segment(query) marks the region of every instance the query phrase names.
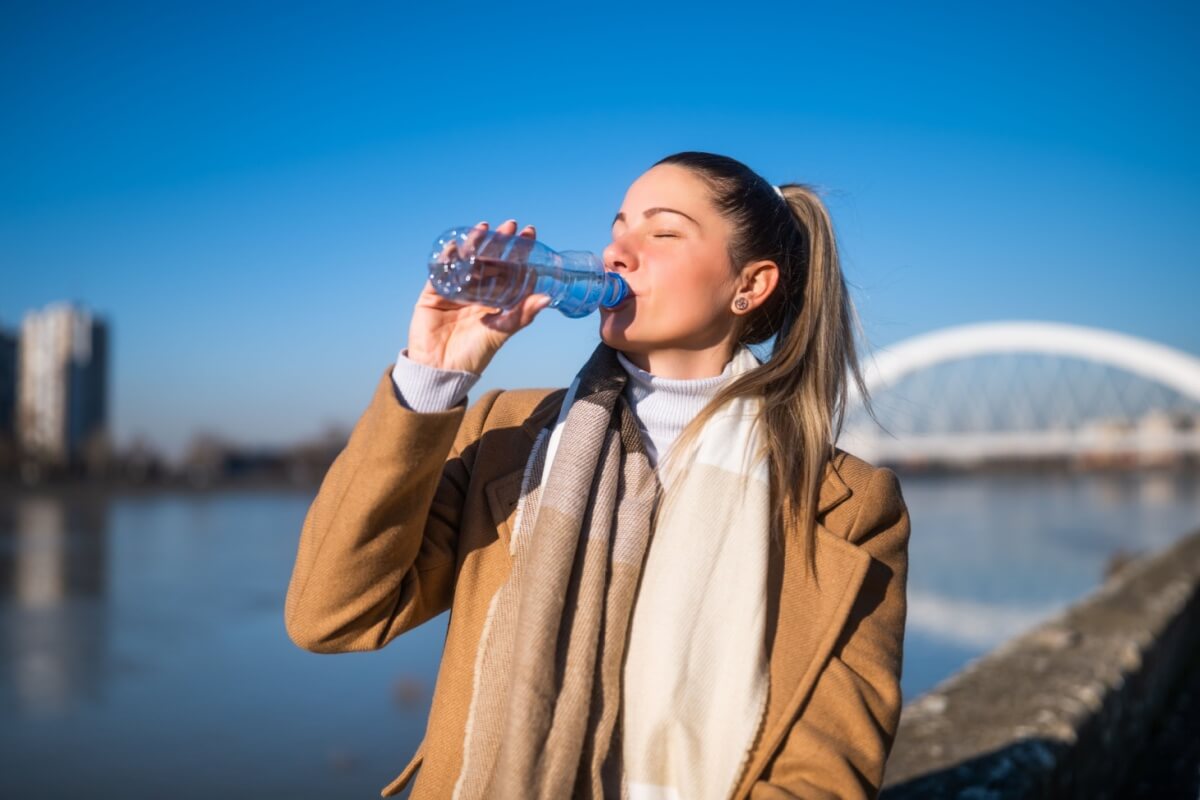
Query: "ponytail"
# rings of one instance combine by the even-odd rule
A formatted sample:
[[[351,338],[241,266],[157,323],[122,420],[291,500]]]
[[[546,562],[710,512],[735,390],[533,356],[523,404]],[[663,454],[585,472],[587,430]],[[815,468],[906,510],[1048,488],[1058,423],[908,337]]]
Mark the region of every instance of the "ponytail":
[[[768,455],[774,514],[771,533],[779,546],[788,519],[798,523],[803,561],[815,577],[815,527],[820,488],[844,420],[848,378],[853,378],[868,413],[874,418],[859,364],[854,336],[856,327],[862,333],[843,277],[831,216],[812,186],[797,182],[781,185],[782,200],[769,183],[737,160],[706,153],[684,152],[660,160],[693,169],[710,186],[716,207],[733,223],[735,232],[730,247],[730,260],[735,272],[751,260],[772,259],[780,269],[780,280],[770,298],[746,318],[737,340],[740,345],[760,344],[774,339],[768,360],[724,385],[701,413],[686,426],[672,452],[677,454],[721,405],[739,397],[758,396],[762,401],[760,418]]]

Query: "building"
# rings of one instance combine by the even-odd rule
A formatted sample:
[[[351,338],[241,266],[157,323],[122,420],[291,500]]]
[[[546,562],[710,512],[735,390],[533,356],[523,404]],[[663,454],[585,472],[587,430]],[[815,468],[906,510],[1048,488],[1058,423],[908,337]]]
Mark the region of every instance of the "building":
[[[17,337],[12,333],[0,329],[0,463],[5,462],[5,455],[10,452],[15,445],[16,429],[16,393],[17,371]]]
[[[57,302],[41,310],[28,312],[23,319],[19,345],[17,396],[17,435],[20,448],[27,456],[42,462],[64,466],[90,460],[107,448],[108,386],[108,325],[77,305]]]

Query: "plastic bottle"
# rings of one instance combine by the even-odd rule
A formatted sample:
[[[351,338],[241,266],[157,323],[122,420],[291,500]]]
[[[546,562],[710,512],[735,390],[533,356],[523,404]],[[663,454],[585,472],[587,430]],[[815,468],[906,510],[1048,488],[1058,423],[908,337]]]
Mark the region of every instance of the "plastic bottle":
[[[539,241],[470,226],[459,226],[446,231],[435,240],[428,266],[432,285],[439,294],[456,302],[473,303],[505,309],[518,305],[523,298],[533,293],[544,293],[552,298],[550,305],[572,319],[585,316],[601,307],[614,308],[629,296],[628,286],[618,274],[605,270],[600,256],[584,251],[554,251]]]

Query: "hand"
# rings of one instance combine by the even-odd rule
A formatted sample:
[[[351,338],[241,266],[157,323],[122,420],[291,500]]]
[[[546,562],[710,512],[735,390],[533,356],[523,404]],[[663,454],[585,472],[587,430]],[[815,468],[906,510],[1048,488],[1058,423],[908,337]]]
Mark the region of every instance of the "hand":
[[[408,357],[413,361],[444,369],[464,370],[480,374],[498,350],[511,336],[531,323],[538,313],[548,305],[551,298],[544,294],[532,294],[524,298],[520,304],[506,311],[473,304],[460,304],[440,296],[427,281],[414,309],[408,338]],[[511,236],[517,231],[517,221],[509,219],[495,230]],[[471,231],[476,241],[485,235],[488,223],[482,222]],[[534,227],[528,224],[519,235],[532,241],[537,237]],[[486,252],[480,251],[480,258],[486,257]]]

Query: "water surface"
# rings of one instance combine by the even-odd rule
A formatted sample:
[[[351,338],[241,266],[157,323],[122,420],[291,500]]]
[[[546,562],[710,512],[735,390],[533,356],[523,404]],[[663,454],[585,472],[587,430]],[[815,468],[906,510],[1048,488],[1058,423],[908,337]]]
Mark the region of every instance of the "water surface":
[[[312,491],[255,491],[119,494],[41,491],[0,497],[0,797],[112,796],[125,798],[372,797],[404,766],[421,737],[445,629],[445,615],[373,652],[336,655],[309,654],[290,643],[283,626],[283,603],[301,526]],[[1200,479],[1186,476],[1013,476],[901,477],[913,524],[903,687],[907,701],[987,650],[1096,587],[1112,554],[1155,550],[1200,525]]]

